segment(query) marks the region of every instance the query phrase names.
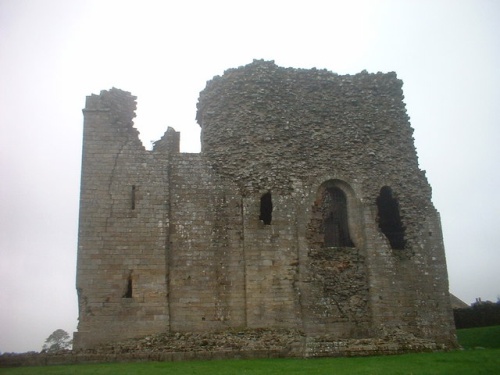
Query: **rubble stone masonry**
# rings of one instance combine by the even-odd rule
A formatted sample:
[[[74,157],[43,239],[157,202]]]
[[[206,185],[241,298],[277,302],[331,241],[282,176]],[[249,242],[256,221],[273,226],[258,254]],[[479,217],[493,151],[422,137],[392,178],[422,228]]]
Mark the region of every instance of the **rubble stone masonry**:
[[[294,346],[294,355],[315,356],[348,354],[353,342],[363,354],[387,351],[387,344],[397,353],[401,342],[407,348],[452,348],[456,346],[440,218],[431,201],[431,188],[419,166],[403,98],[402,83],[394,73],[339,75],[325,70],[281,68],[269,61],[254,61],[246,66],[230,70],[208,82],[199,99],[197,120],[201,127],[201,154],[179,153],[179,133],[170,127],[150,151],[144,148],[133,125],[136,97],[115,88],[88,97],[84,113],[84,126],[77,279],[79,323],[74,339],[75,349],[86,349],[135,337],[164,333],[222,332],[231,330],[280,329],[294,330],[306,338]]]

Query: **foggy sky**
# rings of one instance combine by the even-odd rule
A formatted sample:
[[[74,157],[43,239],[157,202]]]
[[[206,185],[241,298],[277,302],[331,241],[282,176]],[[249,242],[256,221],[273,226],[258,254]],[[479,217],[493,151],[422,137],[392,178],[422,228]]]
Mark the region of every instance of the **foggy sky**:
[[[419,162],[433,189],[433,203],[441,213],[451,292],[470,304],[478,297],[495,301],[500,294],[499,214],[500,210],[499,146],[500,60],[500,2],[492,0],[322,1],[230,1],[0,0],[0,352],[40,350],[45,339],[57,328],[76,331],[77,311],[75,280],[83,109],[86,96],[115,86],[138,96],[136,125],[147,148],[170,126],[181,132],[181,152],[199,152],[199,127],[194,121],[198,94],[213,76],[258,59],[272,60],[284,67],[327,69],[340,74],[395,71],[404,82],[405,101],[414,133]]]

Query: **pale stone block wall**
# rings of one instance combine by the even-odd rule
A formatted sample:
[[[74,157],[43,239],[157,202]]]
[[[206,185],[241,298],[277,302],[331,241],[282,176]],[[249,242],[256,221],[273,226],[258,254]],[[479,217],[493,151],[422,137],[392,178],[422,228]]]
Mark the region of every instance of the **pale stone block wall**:
[[[246,66],[226,71],[222,77],[215,77],[200,94],[197,119],[202,129],[202,153],[194,154],[179,153],[179,134],[170,127],[151,152],[144,149],[132,124],[136,98],[116,88],[88,97],[85,114],[77,283],[80,306],[80,319],[74,347],[87,348],[101,343],[161,332],[206,332],[240,328],[298,329],[307,335],[309,344],[306,355],[312,355],[315,347],[323,354],[329,347],[336,356],[341,349],[326,341],[368,339],[372,342],[403,334],[407,342],[423,340],[450,347],[456,345],[449,297],[445,256],[439,216],[431,201],[431,190],[424,173],[419,168],[411,128],[403,100],[402,83],[394,73],[339,75],[323,70],[283,69],[272,62],[256,61]],[[390,191],[394,215],[381,213],[381,188]],[[382,226],[382,220],[389,221],[389,232]]]

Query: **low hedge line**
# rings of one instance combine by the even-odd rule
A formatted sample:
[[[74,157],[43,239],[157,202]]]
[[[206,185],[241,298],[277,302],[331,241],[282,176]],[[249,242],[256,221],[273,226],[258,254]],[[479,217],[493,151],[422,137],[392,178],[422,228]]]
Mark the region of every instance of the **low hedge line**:
[[[487,302],[483,302],[472,305],[472,307],[455,309],[453,310],[455,323],[457,329],[492,326],[500,325],[500,303]]]

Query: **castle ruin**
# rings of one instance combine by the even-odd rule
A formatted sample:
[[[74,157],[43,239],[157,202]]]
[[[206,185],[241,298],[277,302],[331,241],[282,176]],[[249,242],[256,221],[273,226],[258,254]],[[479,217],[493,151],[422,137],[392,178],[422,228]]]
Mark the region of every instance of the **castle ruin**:
[[[339,75],[325,70],[282,68],[269,61],[256,61],[213,78],[201,93],[197,107],[197,120],[201,128],[201,153],[179,153],[180,134],[170,127],[150,151],[144,148],[133,125],[136,97],[115,88],[88,97],[85,106],[77,275],[79,322],[73,341],[76,349],[162,332],[217,332],[233,329],[288,329],[300,331],[304,338],[296,350],[306,356],[349,354],[349,342],[356,340],[369,353],[378,354],[377,343],[386,342],[397,351],[405,348],[422,349],[421,342],[434,349],[456,347],[440,218],[431,200],[431,187],[419,167],[411,129],[403,100],[402,83],[394,73]],[[398,334],[404,344],[386,339]]]

